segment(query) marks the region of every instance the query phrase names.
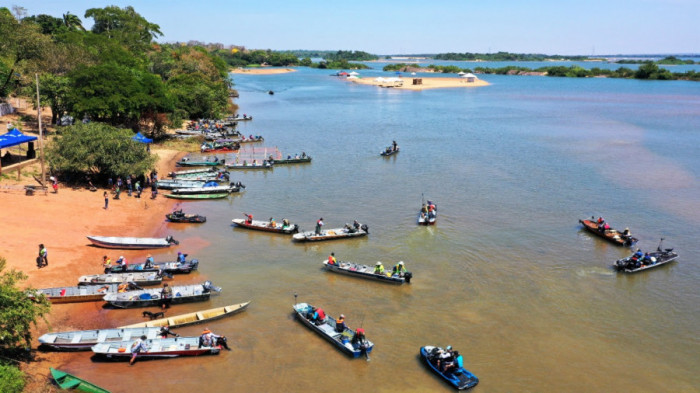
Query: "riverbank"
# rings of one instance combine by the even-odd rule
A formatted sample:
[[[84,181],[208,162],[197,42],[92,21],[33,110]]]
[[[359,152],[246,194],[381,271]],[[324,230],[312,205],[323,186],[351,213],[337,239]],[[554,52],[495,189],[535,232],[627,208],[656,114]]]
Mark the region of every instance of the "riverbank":
[[[234,68],[229,71],[230,73],[237,74],[245,74],[262,75],[281,74],[285,73],[296,72],[296,70],[289,68]]]
[[[444,77],[425,77],[413,78],[404,77],[400,79],[401,83],[389,82],[386,77],[382,80],[378,78],[356,78],[347,79],[355,83],[365,85],[370,85],[382,87],[388,87],[403,90],[421,90],[446,88],[480,87],[489,85],[489,83],[479,79],[475,79],[469,82],[466,78]],[[422,83],[416,85],[412,84],[414,79],[420,79]]]
[[[23,185],[37,182],[24,180],[4,179],[0,182],[0,201],[3,223],[0,232],[0,255],[7,260],[6,270],[15,269],[26,273],[29,279],[19,284],[20,288],[30,286],[36,288],[76,285],[78,277],[85,274],[94,274],[102,272],[101,259],[104,254],[114,260],[123,254],[128,260],[144,258],[145,251],[108,250],[90,246],[87,235],[160,237],[169,234],[164,215],[172,210],[178,202],[160,196],[150,200],[150,191],[146,190],[140,199],[122,193],[120,200],[114,200],[111,193],[108,210],[104,208],[103,188],[94,193],[86,189],[63,188],[59,178],[59,191],[37,192],[32,196],[25,195]],[[32,348],[37,348],[39,336],[49,331],[99,328],[113,325],[101,302],[53,305],[50,313],[47,317],[48,327],[42,320],[32,332],[33,340]],[[24,391],[43,391],[49,367],[59,367],[76,354],[67,354],[36,352],[36,361],[22,367],[23,371],[34,377],[28,381],[31,385]],[[163,176],[173,169],[177,161],[185,154],[180,151],[154,148],[151,152],[159,156],[157,171]],[[49,265],[40,269],[35,265],[40,242],[47,247]],[[174,249],[152,251],[156,260],[174,259]]]

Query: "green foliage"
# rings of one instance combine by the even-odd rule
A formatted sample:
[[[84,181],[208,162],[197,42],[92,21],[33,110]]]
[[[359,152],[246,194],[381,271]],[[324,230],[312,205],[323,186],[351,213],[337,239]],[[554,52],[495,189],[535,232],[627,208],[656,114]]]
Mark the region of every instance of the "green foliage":
[[[136,53],[143,52],[149,47],[153,39],[163,35],[158,25],[149,22],[135,11],[133,7],[129,6],[122,9],[116,6],[108,6],[104,8],[94,8],[88,9],[85,13],[85,18],[92,18],[94,22],[92,29],[93,33],[104,35],[123,44]]]
[[[326,69],[367,69],[371,68],[361,63],[351,63],[346,60],[339,60],[337,61],[329,61],[331,62],[322,61],[318,63],[314,63],[310,66],[313,68]]]
[[[331,62],[343,60],[348,61],[369,61],[378,59],[378,56],[370,54],[366,52],[360,51],[346,51],[340,50],[335,53],[328,53],[323,57],[326,61]]]
[[[0,70],[5,69],[4,73],[4,77],[0,82],[0,97],[7,96],[13,86],[12,81],[20,82],[21,76],[16,71],[25,66],[27,62],[40,59],[43,55],[45,49],[51,42],[50,38],[42,34],[38,25],[32,21],[18,22],[6,8],[4,11],[0,10],[0,62],[4,63]]]
[[[586,60],[587,56],[568,56],[535,54],[520,54],[505,52],[499,52],[491,54],[477,53],[467,53],[447,53],[434,55],[434,58],[440,60],[467,61],[473,61],[477,60],[490,61],[533,61],[556,60]]]
[[[0,363],[0,392],[7,393],[21,393],[24,389],[26,383],[25,380],[25,374],[17,367],[13,365]]]
[[[38,317],[46,322],[45,316],[50,310],[50,302],[41,295],[37,300],[33,300],[27,295],[32,289],[20,290],[16,285],[27,278],[25,274],[14,269],[7,272],[3,272],[6,266],[6,259],[0,256],[0,349],[7,353],[14,351],[22,347],[29,348],[31,344],[31,325],[36,326]]]
[[[47,159],[52,170],[60,173],[69,178],[82,179],[86,174],[94,178],[105,178],[118,175],[125,176],[131,174],[139,175],[147,172],[154,168],[156,157],[147,152],[143,144],[136,142],[131,139],[135,133],[129,130],[115,128],[101,123],[87,123],[66,127],[61,136],[56,138],[47,150]]]

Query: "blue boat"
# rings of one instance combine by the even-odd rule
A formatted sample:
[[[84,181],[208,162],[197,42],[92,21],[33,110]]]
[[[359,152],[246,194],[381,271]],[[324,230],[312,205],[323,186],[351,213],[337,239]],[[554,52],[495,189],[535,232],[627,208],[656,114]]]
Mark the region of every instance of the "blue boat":
[[[473,387],[477,385],[479,381],[477,377],[467,370],[461,367],[455,369],[444,373],[439,370],[437,366],[437,357],[442,348],[431,346],[425,346],[420,348],[421,357],[432,370],[453,386],[459,390],[465,390]]]
[[[369,360],[369,354],[373,348],[373,343],[367,339],[355,340],[353,330],[347,327],[341,332],[336,331],[336,326],[335,319],[328,314],[323,321],[316,323],[310,320],[311,314],[313,314],[313,310],[312,306],[306,303],[298,303],[293,306],[297,319],[312,330],[330,342],[336,347],[346,354],[356,358],[365,355]]]

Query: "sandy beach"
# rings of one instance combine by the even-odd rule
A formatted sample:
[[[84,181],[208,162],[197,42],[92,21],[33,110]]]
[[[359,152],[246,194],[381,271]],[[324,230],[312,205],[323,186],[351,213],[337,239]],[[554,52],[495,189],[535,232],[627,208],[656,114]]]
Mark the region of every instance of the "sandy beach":
[[[355,83],[365,85],[370,85],[384,87],[389,87],[402,90],[422,90],[442,88],[455,88],[474,87],[489,86],[488,82],[476,78],[473,82],[468,82],[466,78],[450,77],[418,77],[423,80],[421,85],[414,85],[413,82],[414,77],[405,77],[399,78],[404,83],[400,86],[395,86],[391,83],[377,81],[373,78],[368,77],[366,78],[353,78],[347,79]]]
[[[264,75],[281,74],[286,73],[295,72],[296,70],[289,68],[237,68],[229,70],[230,73],[239,74],[247,74]]]

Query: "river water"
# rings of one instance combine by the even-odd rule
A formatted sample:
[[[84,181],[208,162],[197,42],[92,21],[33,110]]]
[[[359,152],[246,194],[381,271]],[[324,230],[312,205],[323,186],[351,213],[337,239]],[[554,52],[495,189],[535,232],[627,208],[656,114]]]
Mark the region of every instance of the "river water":
[[[181,283],[210,279],[224,291],[209,302],[172,307],[169,315],[252,300],[247,312],[206,326],[228,336],[233,350],[216,357],[147,361],[135,364],[91,362],[89,354],[74,354],[64,368],[114,391],[166,391],[307,392],[428,392],[452,389],[421,364],[418,354],[421,345],[451,345],[465,356],[465,366],[480,378],[479,392],[599,392],[603,391],[692,392],[700,387],[700,271],[696,256],[700,251],[700,90],[697,83],[484,75],[490,86],[413,92],[356,85],[329,75],[331,71],[302,69],[293,73],[277,75],[234,75],[241,111],[255,118],[240,125],[241,132],[265,136],[264,146],[279,148],[283,155],[305,152],[313,157],[312,164],[278,167],[268,172],[235,172],[232,177],[248,186],[245,192],[226,201],[182,203],[183,210],[207,215],[207,223],[200,226],[164,225],[161,231],[182,240],[180,249],[201,260],[198,274],[176,277]],[[583,232],[577,219],[602,215],[615,228],[629,227],[643,249],[655,249],[661,237],[681,255],[676,263],[635,275],[616,274],[610,263],[631,253]],[[293,293],[299,300],[322,306],[333,317],[343,312],[350,327],[362,326],[375,344],[370,361],[349,359],[292,317]],[[230,222],[246,211],[257,219],[286,218],[310,231],[320,216],[331,229],[356,219],[370,227],[369,238],[306,245],[292,243],[289,237],[232,228]],[[364,263],[404,261],[415,278],[410,285],[394,286],[324,272],[320,264],[333,251],[339,259]],[[415,220],[423,197],[437,203],[439,216],[435,227],[418,227]],[[99,310],[104,319],[115,325],[141,320],[141,310]],[[386,159],[378,153],[396,139],[402,152]],[[190,327],[179,333],[197,335],[203,327]],[[368,77],[381,74],[378,70],[361,72]]]

